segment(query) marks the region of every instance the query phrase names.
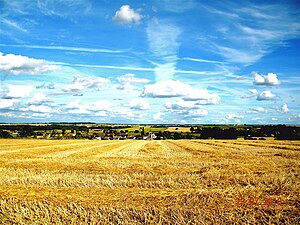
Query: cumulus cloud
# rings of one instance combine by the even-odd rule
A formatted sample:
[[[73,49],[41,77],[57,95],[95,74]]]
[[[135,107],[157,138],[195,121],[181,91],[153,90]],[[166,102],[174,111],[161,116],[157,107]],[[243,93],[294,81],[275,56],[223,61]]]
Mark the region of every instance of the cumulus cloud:
[[[55,89],[55,83],[44,83],[36,87],[38,89]]]
[[[188,101],[184,101],[181,99],[176,102],[172,102],[168,101],[165,105],[166,111],[174,112],[175,111],[189,110],[202,108],[202,106],[195,104],[195,102]]]
[[[141,95],[141,96],[145,97],[158,98],[179,97],[187,95],[189,91],[189,89],[192,89],[192,87],[177,80],[168,80],[164,81],[159,81],[154,84],[146,85],[145,84],[144,89]]]
[[[77,109],[81,107],[81,100],[79,99],[77,99],[72,102],[68,103],[65,107],[67,109]]]
[[[42,74],[59,70],[59,67],[55,65],[52,65],[48,62],[44,60],[39,59],[29,58],[25,56],[10,54],[4,55],[4,54],[0,52],[0,72],[2,72],[7,75],[10,74],[18,75],[21,74],[32,74],[30,75],[38,74]]]
[[[139,84],[149,83],[150,81],[150,80],[142,78],[139,78],[134,75],[129,73],[117,78],[117,79],[120,83],[120,86],[118,86],[118,89],[123,90],[129,90],[134,88],[134,85]]]
[[[118,11],[117,10],[113,18],[113,20],[117,23],[122,25],[124,24],[128,24],[135,23],[139,22],[142,18],[143,17],[139,12],[132,9],[131,9],[129,5],[123,5],[123,7],[122,5]]]
[[[93,103],[87,104],[83,103],[80,99],[77,99],[72,102],[68,103],[65,107],[65,109],[67,109],[69,113],[76,114],[76,113],[80,114],[84,114],[101,115],[102,110],[104,112],[109,110],[112,105],[112,104],[110,101],[106,100],[100,100]]]
[[[145,110],[150,109],[150,105],[148,101],[142,98],[137,98],[132,100],[131,99],[130,105],[129,103],[131,109],[141,110]]]
[[[31,105],[26,108],[22,108],[19,110],[24,111],[36,112],[41,113],[49,113],[53,112],[53,109],[51,107],[44,105]]]
[[[189,85],[177,80],[168,80],[164,81],[157,81],[156,83],[144,86],[144,89],[141,95],[143,97],[160,98],[181,97],[186,101],[198,101],[194,104],[203,105],[212,104],[216,104],[220,102],[221,99],[218,94],[214,93],[210,94],[207,89],[196,89]],[[190,104],[192,103],[183,103],[185,104]]]
[[[12,108],[15,104],[16,103],[17,103],[21,100],[17,99],[0,99],[0,109],[8,109]]]
[[[273,92],[266,90],[268,91],[263,91],[263,92],[257,95],[257,100],[259,101],[270,100],[274,100],[276,97],[276,95],[272,93]]]
[[[45,94],[41,93],[35,93],[32,98],[32,99],[28,101],[28,104],[31,105],[41,105],[52,102]]]
[[[33,90],[34,89],[33,86],[29,85],[15,85],[7,84],[9,85],[5,85],[2,92],[3,94],[3,98],[7,99],[16,98],[21,98],[29,96]]]
[[[194,118],[206,116],[208,115],[208,111],[203,109],[203,106],[198,104],[194,101],[185,101],[182,99],[177,100],[179,101],[173,102],[166,102],[165,107],[165,111],[182,115],[186,118]]]
[[[291,110],[289,110],[287,104],[283,104],[281,108],[281,112],[283,113],[287,113]]]
[[[208,111],[203,109],[199,109],[195,110],[189,111],[187,115],[184,116],[186,117],[201,117],[206,116],[208,115]]]
[[[164,119],[161,117],[165,115],[165,114],[160,112],[156,113],[153,115],[153,120],[159,121]]]
[[[206,105],[209,104],[217,104],[219,103],[221,99],[218,94],[214,93],[210,94],[206,89],[193,89],[189,91],[189,92],[183,99],[187,101],[198,101],[198,104]]]
[[[240,97],[243,98],[249,98],[256,97],[256,100],[260,101],[269,100],[274,100],[277,96],[270,91],[268,90],[264,91],[260,93],[255,89],[251,89],[247,90],[252,94],[248,95],[244,95]]]
[[[102,87],[110,83],[110,80],[106,79],[107,78],[88,76],[82,76],[78,75],[73,78],[73,84],[67,85],[63,90],[63,92],[67,92],[74,93],[82,91],[86,89],[93,89],[98,90]]]
[[[233,113],[228,113],[226,117],[228,119],[241,119],[245,117],[241,115],[231,114]]]
[[[278,79],[276,74],[272,73],[268,73],[266,76],[261,75],[256,72],[253,72],[253,80],[254,78],[253,84],[257,85],[261,85],[272,86],[279,85],[280,83]]]
[[[93,103],[89,109],[93,111],[102,111],[109,110],[112,105],[113,104],[109,101],[107,100],[100,100],[98,101]]]
[[[262,107],[254,107],[256,108],[251,108],[245,113],[267,113],[267,109],[266,109]]]

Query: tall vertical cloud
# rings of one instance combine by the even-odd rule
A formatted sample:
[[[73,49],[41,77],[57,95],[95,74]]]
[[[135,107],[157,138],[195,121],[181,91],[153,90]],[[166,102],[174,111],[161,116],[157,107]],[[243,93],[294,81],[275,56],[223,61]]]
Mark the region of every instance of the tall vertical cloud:
[[[178,38],[181,33],[181,29],[172,24],[156,20],[152,20],[148,25],[147,30],[146,29],[150,50],[156,58],[157,57],[160,62],[159,63],[155,63],[156,67],[155,74],[156,72],[156,80],[165,80],[172,79],[173,75],[174,75],[176,66],[178,50],[179,50],[179,45]]]

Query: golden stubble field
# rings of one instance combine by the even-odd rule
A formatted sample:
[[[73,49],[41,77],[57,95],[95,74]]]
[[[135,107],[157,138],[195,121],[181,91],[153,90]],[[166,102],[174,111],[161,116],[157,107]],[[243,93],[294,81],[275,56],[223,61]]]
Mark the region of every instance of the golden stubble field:
[[[0,224],[300,224],[299,176],[300,172],[300,141],[287,141],[203,140],[121,141],[59,140],[0,139]]]

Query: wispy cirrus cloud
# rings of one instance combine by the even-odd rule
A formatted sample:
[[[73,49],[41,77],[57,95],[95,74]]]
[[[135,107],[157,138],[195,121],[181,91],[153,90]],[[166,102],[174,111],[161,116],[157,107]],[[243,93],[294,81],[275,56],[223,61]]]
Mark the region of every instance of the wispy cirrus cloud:
[[[71,63],[59,62],[55,62],[55,65],[65,66],[72,67],[77,67],[96,68],[101,68],[118,70],[137,71],[147,71],[152,72],[167,73],[171,73],[172,75],[176,73],[182,74],[186,74],[205,75],[211,75],[222,74],[223,71],[203,71],[187,70],[183,70],[167,67],[155,67],[151,68],[147,67],[138,67],[126,66],[122,66],[114,65],[116,66],[108,65],[85,64]],[[165,79],[167,78],[166,76]]]
[[[222,64],[227,64],[226,62],[211,60],[209,60],[197,58],[183,57],[185,58],[180,58],[180,60],[195,61],[193,62],[206,63],[216,64],[220,64],[224,65]]]
[[[2,24],[7,27],[18,30],[19,31],[23,32],[25,33],[29,31],[21,26],[21,25],[14,21],[9,19],[4,18],[0,18],[0,24]]]
[[[0,44],[0,46],[7,47],[21,48],[38,49],[54,50],[69,51],[82,52],[101,53],[124,53],[124,50],[113,50],[109,49],[91,48],[76,47],[64,46],[56,46],[52,45],[48,46],[42,45],[25,45],[7,44]]]
[[[298,10],[282,3],[255,5],[257,4],[245,5],[232,2],[229,4],[222,4],[210,6],[202,5],[202,7],[212,14],[217,14],[222,18],[221,27],[219,23],[215,25],[220,34],[227,42],[220,41],[213,38],[207,38],[206,40],[208,48],[212,51],[224,57],[225,60],[232,63],[238,63],[244,65],[249,65],[255,63],[274,49],[274,46],[282,46],[286,40],[294,39],[293,38],[300,34],[300,25],[299,21],[300,17]]]

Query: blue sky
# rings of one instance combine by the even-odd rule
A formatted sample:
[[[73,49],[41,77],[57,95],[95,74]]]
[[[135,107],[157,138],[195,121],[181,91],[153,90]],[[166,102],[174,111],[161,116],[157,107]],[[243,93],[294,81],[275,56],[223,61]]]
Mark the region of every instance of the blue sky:
[[[300,124],[300,3],[296,1],[218,1],[176,0],[130,1],[89,0],[0,0],[0,74],[1,78],[0,99],[0,122],[71,122],[82,121],[104,123],[151,123],[204,124]]]

